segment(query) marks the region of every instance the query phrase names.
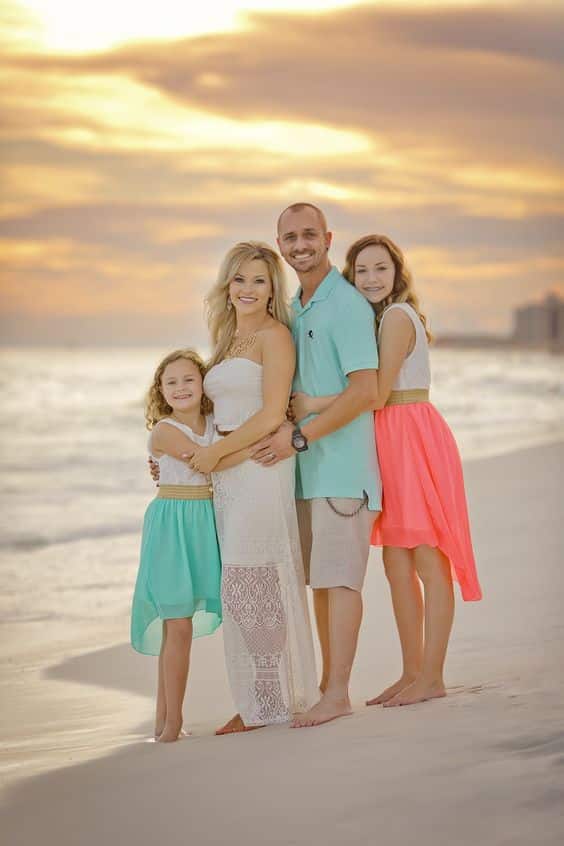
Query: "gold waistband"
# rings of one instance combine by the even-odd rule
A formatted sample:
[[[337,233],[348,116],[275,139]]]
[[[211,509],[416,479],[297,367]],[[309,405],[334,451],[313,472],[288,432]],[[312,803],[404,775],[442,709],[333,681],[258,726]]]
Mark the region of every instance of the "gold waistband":
[[[185,500],[208,500],[213,498],[213,488],[211,484],[209,485],[161,485],[158,490],[158,498]]]
[[[429,402],[429,389],[409,389],[407,390],[402,390],[392,391],[386,403],[386,406],[395,405],[414,403]]]

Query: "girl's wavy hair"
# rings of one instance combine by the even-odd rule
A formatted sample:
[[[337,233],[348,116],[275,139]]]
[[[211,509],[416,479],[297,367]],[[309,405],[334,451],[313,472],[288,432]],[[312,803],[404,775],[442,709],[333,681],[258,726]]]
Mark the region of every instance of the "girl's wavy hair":
[[[382,246],[388,251],[395,268],[393,288],[389,296],[381,302],[372,305],[375,315],[377,330],[380,324],[385,308],[392,303],[407,303],[413,307],[422,323],[425,330],[428,341],[432,341],[433,337],[427,325],[427,318],[421,310],[418,298],[414,290],[412,274],[406,266],[403,252],[388,236],[375,234],[365,236],[359,239],[350,246],[346,255],[345,265],[342,274],[354,286],[354,269],[356,260],[361,251],[370,246]]]
[[[172,414],[173,408],[165,401],[162,391],[162,377],[167,366],[179,360],[189,361],[196,365],[203,379],[208,369],[203,359],[193,349],[182,349],[171,352],[160,362],[155,371],[151,385],[145,397],[145,416],[147,429],[152,430],[158,421]],[[201,404],[201,413],[205,415],[211,413],[213,407],[209,398],[203,392]]]
[[[275,319],[289,327],[290,323],[290,315],[286,281],[281,258],[268,244],[257,241],[239,242],[229,250],[221,264],[216,282],[205,299],[206,315],[214,350],[209,366],[213,366],[224,359],[235,336],[236,326],[236,313],[234,307],[228,308],[229,285],[244,263],[251,260],[261,260],[266,263],[272,285],[272,300],[270,312]]]

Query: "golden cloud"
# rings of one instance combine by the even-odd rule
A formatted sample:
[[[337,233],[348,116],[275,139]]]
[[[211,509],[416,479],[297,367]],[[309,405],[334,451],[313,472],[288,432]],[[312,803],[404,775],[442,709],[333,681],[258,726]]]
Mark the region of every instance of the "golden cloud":
[[[388,232],[408,248],[426,297],[439,312],[448,306],[486,321],[480,304],[495,301],[495,320],[501,326],[516,299],[562,279],[560,232],[564,213],[564,145],[560,125],[553,119],[562,107],[561,65],[564,55],[555,35],[564,20],[561,10],[518,5],[501,18],[493,5],[454,10],[399,5],[343,9],[309,17],[290,14],[251,15],[248,28],[201,38],[127,44],[90,54],[32,51],[15,23],[12,47],[2,61],[4,76],[2,146],[4,197],[1,211],[6,271],[4,306],[13,313],[107,315],[130,310],[132,314],[201,313],[201,297],[225,248],[239,238],[262,237],[272,241],[277,210],[298,198],[324,204],[336,233],[336,258],[351,239],[374,228]]]

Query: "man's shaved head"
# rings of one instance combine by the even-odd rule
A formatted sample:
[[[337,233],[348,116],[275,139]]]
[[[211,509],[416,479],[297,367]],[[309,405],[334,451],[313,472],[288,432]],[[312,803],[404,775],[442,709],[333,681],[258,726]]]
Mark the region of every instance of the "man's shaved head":
[[[285,261],[295,270],[302,283],[304,279],[321,274],[320,279],[329,272],[331,266],[328,257],[328,252],[333,235],[328,231],[326,219],[321,209],[310,203],[294,203],[286,208],[281,214],[278,220],[277,242],[281,254]]]
[[[280,232],[280,224],[284,215],[289,212],[300,212],[306,209],[311,209],[316,213],[323,233],[328,232],[328,225],[324,213],[318,207],[313,204],[305,202],[299,202],[291,205],[284,209],[279,216],[277,224],[277,231]]]

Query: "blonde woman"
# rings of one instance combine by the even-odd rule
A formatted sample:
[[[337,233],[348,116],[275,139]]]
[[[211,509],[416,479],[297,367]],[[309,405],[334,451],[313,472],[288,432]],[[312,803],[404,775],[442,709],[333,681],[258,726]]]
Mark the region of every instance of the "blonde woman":
[[[343,276],[372,304],[378,337],[379,359],[377,390],[374,400],[376,441],[383,485],[382,517],[374,523],[371,544],[383,547],[383,559],[390,586],[402,652],[403,672],[399,680],[366,703],[398,706],[446,696],[443,669],[454,613],[453,576],[459,583],[463,600],[480,600],[481,594],[472,547],[461,463],[454,438],[444,419],[429,401],[430,373],[428,345],[430,337],[401,249],[384,235],[368,235],[355,242],[348,250]],[[293,396],[293,410],[298,420],[310,413],[321,413],[336,397],[313,397],[300,393]]]
[[[286,289],[280,257],[267,245],[259,242],[244,242],[230,249],[221,266],[217,281],[207,299],[208,320],[214,351],[203,387],[214,404],[216,439],[211,446],[196,448],[190,465],[201,473],[213,472],[214,503],[223,568],[222,595],[226,665],[238,714],[220,730],[220,734],[243,731],[267,724],[287,722],[295,713],[306,710],[316,698],[315,660],[306,598],[295,503],[294,457],[268,468],[252,461],[250,447],[284,424],[295,366],[295,350],[290,331]],[[249,458],[242,463],[222,472],[214,472],[224,458],[247,448]]]

